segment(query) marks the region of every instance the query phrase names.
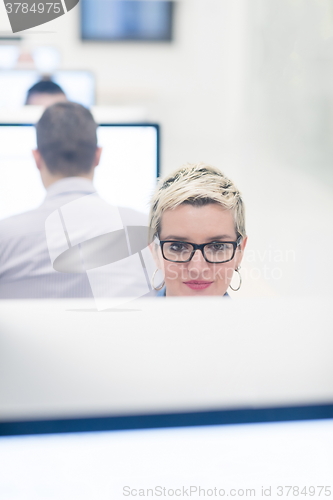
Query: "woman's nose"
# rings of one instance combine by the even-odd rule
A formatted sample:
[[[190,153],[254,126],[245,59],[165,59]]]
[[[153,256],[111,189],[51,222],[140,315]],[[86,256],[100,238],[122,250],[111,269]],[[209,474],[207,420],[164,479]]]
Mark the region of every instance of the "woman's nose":
[[[200,250],[196,250],[194,255],[190,262],[189,261],[188,268],[191,269],[196,269],[199,271],[200,269],[200,271],[208,267],[207,263],[203,256],[202,252]]]

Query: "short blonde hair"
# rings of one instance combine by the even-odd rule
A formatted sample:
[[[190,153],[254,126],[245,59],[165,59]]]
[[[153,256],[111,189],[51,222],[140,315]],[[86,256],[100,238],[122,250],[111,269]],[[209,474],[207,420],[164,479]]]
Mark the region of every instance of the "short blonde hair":
[[[241,194],[232,181],[225,176],[220,170],[204,163],[198,163],[196,164],[186,164],[176,170],[159,181],[155,192],[151,201],[150,220],[151,239],[159,236],[161,229],[161,221],[163,213],[169,209],[173,209],[184,203],[191,204],[197,206],[203,206],[212,203],[220,204],[224,208],[233,212],[237,237],[243,238],[246,236],[245,223],[245,209]]]

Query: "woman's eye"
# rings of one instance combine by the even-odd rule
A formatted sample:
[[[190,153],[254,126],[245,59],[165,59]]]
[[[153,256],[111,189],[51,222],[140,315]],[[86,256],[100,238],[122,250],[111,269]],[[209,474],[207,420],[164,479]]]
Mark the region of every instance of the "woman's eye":
[[[186,246],[184,244],[180,243],[174,243],[170,246],[170,250],[177,252],[180,252],[186,250]]]
[[[213,244],[208,247],[213,251],[223,251],[225,250],[227,245],[223,243],[215,243],[217,244]]]

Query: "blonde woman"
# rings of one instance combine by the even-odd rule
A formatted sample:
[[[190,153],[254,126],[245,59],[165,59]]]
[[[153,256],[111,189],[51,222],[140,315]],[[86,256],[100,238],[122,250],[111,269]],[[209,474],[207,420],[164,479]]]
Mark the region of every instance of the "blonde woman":
[[[151,203],[150,222],[152,241],[151,247],[157,267],[152,277],[152,286],[162,296],[226,296],[234,273],[238,275],[239,282],[235,284],[233,279],[233,290],[238,290],[241,285],[240,265],[247,240],[245,226],[244,205],[240,193],[234,184],[216,168],[200,163],[185,165],[159,181]]]

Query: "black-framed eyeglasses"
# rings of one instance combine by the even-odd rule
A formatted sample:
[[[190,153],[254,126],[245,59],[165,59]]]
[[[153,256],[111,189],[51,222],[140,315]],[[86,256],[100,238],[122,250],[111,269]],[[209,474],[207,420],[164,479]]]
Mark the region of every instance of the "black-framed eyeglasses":
[[[231,261],[234,257],[237,248],[240,244],[241,238],[240,236],[236,241],[228,242],[221,242],[217,241],[204,244],[196,244],[188,242],[180,241],[166,240],[160,241],[161,250],[164,259],[176,263],[185,263],[191,261],[197,249],[200,250],[206,262],[211,263],[219,264]]]

